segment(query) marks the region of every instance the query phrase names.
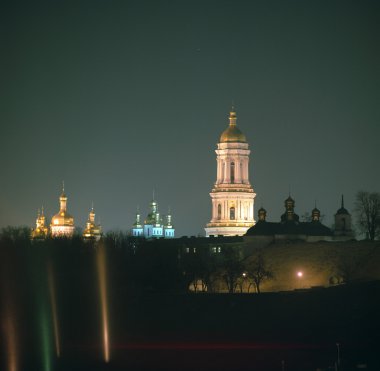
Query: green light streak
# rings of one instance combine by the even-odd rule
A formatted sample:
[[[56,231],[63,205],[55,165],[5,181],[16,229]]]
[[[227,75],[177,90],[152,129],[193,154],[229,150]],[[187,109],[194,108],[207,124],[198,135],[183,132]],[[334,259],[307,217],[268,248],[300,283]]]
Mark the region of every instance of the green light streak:
[[[46,314],[46,310],[42,309],[40,315],[41,336],[42,346],[43,366],[43,370],[46,371],[51,371],[52,367],[52,358],[51,335],[51,326],[50,321]]]

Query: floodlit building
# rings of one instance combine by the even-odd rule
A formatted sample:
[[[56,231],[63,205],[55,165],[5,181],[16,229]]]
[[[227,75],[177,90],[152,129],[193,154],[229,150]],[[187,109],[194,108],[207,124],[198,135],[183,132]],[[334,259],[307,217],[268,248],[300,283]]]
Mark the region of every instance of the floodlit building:
[[[74,219],[67,211],[67,197],[64,191],[64,186],[60,198],[60,209],[58,213],[52,217],[50,226],[51,236],[55,238],[64,237],[70,238],[73,236],[75,227],[74,223]]]
[[[150,211],[142,224],[141,220],[141,216],[139,210],[137,211],[136,216],[135,222],[132,228],[132,236],[138,237],[153,238],[175,238],[175,230],[172,224],[172,218],[170,210],[167,215],[161,216],[158,211],[158,207],[157,202],[153,199],[150,204]]]
[[[254,213],[254,199],[256,195],[249,181],[249,158],[250,152],[248,143],[245,136],[237,126],[236,121],[237,121],[236,112],[232,109],[229,116],[229,126],[222,132],[216,151],[217,159],[217,178],[213,188],[210,194],[212,204],[211,219],[205,229],[207,237],[214,235],[232,236],[245,234],[247,230],[255,224]]]
[[[44,210],[42,206],[41,210],[41,214],[39,209],[38,211],[36,221],[36,228],[32,228],[31,233],[31,238],[36,240],[41,239],[45,239],[48,235],[49,230],[47,226],[45,225],[45,221]]]
[[[88,219],[86,223],[86,227],[83,233],[83,238],[87,240],[93,240],[97,241],[101,238],[102,234],[101,226],[100,224],[96,224],[95,219],[95,214],[93,205],[89,214]]]

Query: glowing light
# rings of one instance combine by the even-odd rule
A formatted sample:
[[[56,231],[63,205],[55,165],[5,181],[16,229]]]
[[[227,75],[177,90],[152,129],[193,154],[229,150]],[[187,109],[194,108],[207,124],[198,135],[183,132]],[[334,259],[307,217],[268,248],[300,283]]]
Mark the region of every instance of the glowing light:
[[[55,343],[56,355],[59,359],[60,355],[60,343],[59,332],[58,319],[57,302],[56,304],[55,286],[54,277],[51,263],[49,263],[48,266],[48,279],[50,298],[52,315],[53,319],[53,326]]]
[[[104,247],[99,247],[97,254],[97,263],[99,286],[100,294],[100,298],[102,318],[103,347],[104,359],[105,362],[109,362],[110,358],[109,332],[108,319],[107,291],[106,288],[106,272],[105,251]]]
[[[14,323],[14,319],[9,315],[7,315],[4,322],[4,333],[6,341],[6,349],[8,370],[11,371],[16,371],[17,369],[17,354],[16,337],[16,333]]]
[[[298,271],[297,274],[297,275],[299,278],[303,277],[303,272],[302,271]]]
[[[43,354],[43,358],[44,370],[46,371],[50,371],[51,369],[51,354],[50,341],[49,320],[46,316],[45,310],[41,310],[41,330],[42,338]]]

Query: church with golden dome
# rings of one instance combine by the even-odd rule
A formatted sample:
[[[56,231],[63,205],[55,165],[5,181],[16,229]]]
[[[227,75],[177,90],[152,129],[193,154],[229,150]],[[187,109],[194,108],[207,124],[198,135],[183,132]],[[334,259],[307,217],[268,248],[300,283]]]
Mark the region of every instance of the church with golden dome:
[[[51,235],[53,238],[58,237],[65,237],[70,238],[73,236],[75,228],[74,222],[74,218],[67,212],[67,197],[64,191],[64,185],[59,199],[60,201],[60,209],[58,213],[53,216],[51,221],[50,228]]]
[[[63,185],[61,194],[59,198],[60,208],[58,213],[53,216],[49,228],[45,223],[46,218],[45,217],[43,207],[41,212],[38,210],[36,222],[36,227],[31,229],[31,240],[37,240],[46,239],[47,237],[56,238],[72,238],[75,230],[75,225],[73,216],[68,213],[67,208],[67,197],[64,190],[64,185]],[[95,222],[95,215],[94,206],[92,205],[82,236],[85,240],[99,241],[102,235],[102,229],[100,224]]]
[[[96,224],[95,219],[95,214],[93,204],[86,223],[86,227],[83,233],[83,238],[87,240],[92,240],[99,241],[102,235],[102,232],[100,224]]]
[[[49,228],[45,225],[45,220],[44,209],[42,206],[41,211],[41,213],[39,209],[37,213],[36,224],[36,228],[32,228],[31,235],[32,239],[38,240],[39,239],[43,239],[47,238],[49,232]]]
[[[211,220],[205,227],[206,237],[213,236],[240,236],[245,234],[247,230],[255,224],[254,213],[254,200],[256,195],[249,181],[249,158],[250,152],[248,143],[246,137],[237,126],[237,118],[235,110],[232,109],[229,116],[229,126],[225,129],[221,135],[215,151],[217,156],[217,178],[210,194],[212,206],[211,211]]]

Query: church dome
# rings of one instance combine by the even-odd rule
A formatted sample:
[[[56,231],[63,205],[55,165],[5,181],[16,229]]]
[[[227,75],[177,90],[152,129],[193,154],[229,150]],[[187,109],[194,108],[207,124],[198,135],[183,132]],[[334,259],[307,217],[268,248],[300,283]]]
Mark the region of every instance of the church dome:
[[[240,130],[237,126],[236,123],[236,112],[232,111],[230,113],[229,119],[230,123],[228,128],[224,130],[220,137],[220,143],[231,142],[241,142],[245,143],[247,142],[246,137]]]
[[[60,212],[53,216],[52,219],[51,224],[55,226],[73,226],[74,224],[74,218],[69,214],[65,211],[60,211]]]

